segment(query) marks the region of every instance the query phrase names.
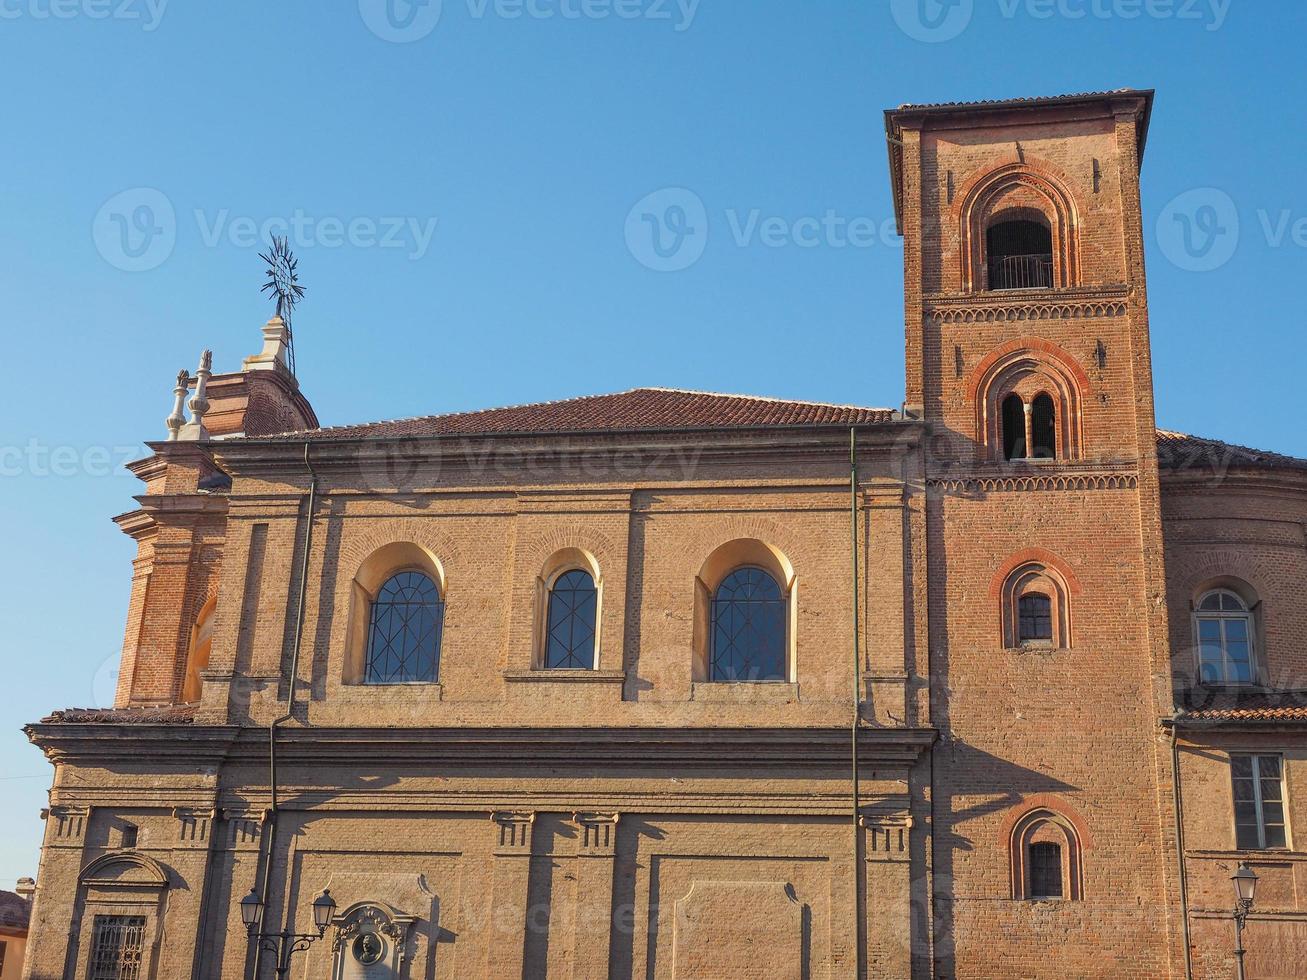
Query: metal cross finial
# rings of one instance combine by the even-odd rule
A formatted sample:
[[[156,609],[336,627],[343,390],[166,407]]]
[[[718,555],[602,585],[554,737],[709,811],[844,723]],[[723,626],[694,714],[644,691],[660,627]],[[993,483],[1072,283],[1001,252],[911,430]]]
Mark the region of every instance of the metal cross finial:
[[[276,298],[275,315],[281,319],[287,328],[288,365],[293,375],[295,370],[292,319],[294,309],[307,290],[298,283],[298,261],[289,248],[287,237],[273,237],[268,253],[260,253],[260,258],[267,263],[267,280],[260,290]]]

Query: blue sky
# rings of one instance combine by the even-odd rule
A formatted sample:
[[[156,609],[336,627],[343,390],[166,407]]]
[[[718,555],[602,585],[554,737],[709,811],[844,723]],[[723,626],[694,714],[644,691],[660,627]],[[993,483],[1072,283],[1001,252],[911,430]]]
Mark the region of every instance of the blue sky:
[[[1051,94],[1132,86],[1159,90],[1143,176],[1159,423],[1305,457],[1303,311],[1291,297],[1307,266],[1307,205],[1299,180],[1307,139],[1299,99],[1307,7],[1237,0],[811,0],[446,0],[410,8],[404,0],[223,0],[0,0],[0,78],[7,92],[0,154],[0,324],[5,334],[0,421],[0,533],[11,560],[0,565],[0,611],[10,680],[0,692],[0,888],[35,870],[49,769],[18,729],[52,709],[102,700],[121,642],[133,547],[108,519],[131,508],[139,485],[118,465],[163,432],[174,376],[208,345],[221,372],[255,351],[268,308],[260,293],[259,233],[290,230],[309,292],[297,320],[300,380],[325,424],[388,418],[660,385],[897,407],[903,392],[900,243],[884,230],[891,212],[880,110],[904,102]],[[662,253],[639,235],[646,212],[664,216]]]

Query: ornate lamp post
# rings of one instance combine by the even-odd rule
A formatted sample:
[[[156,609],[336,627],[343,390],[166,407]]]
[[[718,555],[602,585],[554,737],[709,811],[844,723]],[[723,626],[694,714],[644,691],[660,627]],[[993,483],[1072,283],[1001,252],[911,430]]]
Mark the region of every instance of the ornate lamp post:
[[[1235,887],[1236,897],[1236,905],[1233,913],[1236,925],[1236,946],[1235,950],[1238,980],[1245,980],[1244,958],[1245,954],[1242,937],[1246,918],[1253,905],[1258,877],[1248,866],[1246,862],[1241,862],[1238,869],[1231,879]]]
[[[288,974],[292,956],[296,953],[305,951],[315,942],[323,937],[335,914],[337,906],[327,889],[315,900],[312,907],[317,934],[294,934],[287,928],[278,933],[266,933],[258,931],[264,908],[264,902],[255,889],[250,892],[240,903],[241,915],[250,941],[258,943],[259,947],[275,956],[275,970],[277,978],[285,978]]]

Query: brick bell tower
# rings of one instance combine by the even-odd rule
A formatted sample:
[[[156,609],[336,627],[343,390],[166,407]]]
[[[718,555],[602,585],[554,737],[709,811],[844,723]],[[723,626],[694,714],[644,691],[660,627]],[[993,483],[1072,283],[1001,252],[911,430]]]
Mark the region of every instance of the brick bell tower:
[[[930,423],[926,457],[928,622],[932,718],[940,731],[931,789],[932,952],[937,975],[1037,975],[1051,950],[1094,952],[1094,961],[1059,963],[1065,975],[1173,975],[1183,955],[1169,820],[1169,754],[1155,727],[1171,702],[1139,177],[1153,92],[1124,90],[1100,94],[982,103],[900,107],[885,113],[895,205],[905,243],[906,411]]]

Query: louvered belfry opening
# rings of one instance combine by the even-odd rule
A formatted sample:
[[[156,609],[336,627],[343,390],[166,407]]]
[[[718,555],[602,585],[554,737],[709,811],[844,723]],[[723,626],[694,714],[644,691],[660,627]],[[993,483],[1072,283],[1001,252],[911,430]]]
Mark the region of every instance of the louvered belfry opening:
[[[986,234],[988,289],[993,290],[1051,288],[1053,284],[1052,230],[1043,222],[1026,218],[1002,220],[990,226]]]

